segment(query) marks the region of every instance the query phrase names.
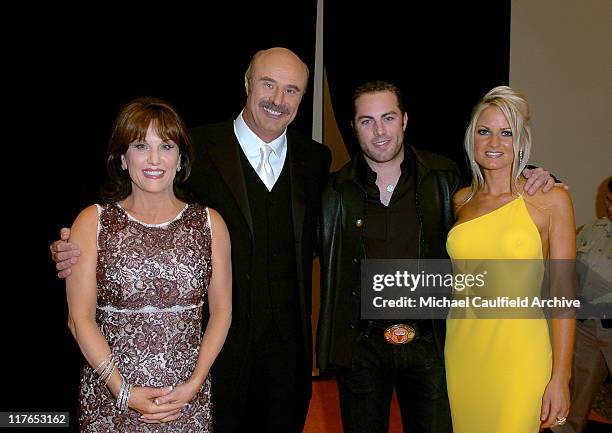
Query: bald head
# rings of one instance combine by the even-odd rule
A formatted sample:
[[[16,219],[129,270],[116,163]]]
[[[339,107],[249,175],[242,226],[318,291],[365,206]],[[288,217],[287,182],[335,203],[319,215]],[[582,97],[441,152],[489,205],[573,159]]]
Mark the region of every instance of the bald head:
[[[253,57],[245,74],[245,88],[247,95],[247,99],[243,114],[243,118],[251,130],[261,139],[267,143],[279,137],[295,117],[307,84],[309,71],[305,63],[292,51],[281,47],[277,47],[257,52]]]
[[[261,50],[254,54],[245,74],[247,79],[251,79],[253,69],[258,62],[283,64],[287,65],[291,65],[295,68],[298,69],[302,68],[305,72],[306,76],[306,83],[309,76],[309,67],[292,51],[283,47],[274,47],[265,50]]]

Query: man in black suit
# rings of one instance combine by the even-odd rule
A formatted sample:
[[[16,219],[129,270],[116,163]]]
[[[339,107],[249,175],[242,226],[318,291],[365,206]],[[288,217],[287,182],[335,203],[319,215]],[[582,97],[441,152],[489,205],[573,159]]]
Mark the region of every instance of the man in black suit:
[[[196,156],[188,184],[198,200],[220,212],[228,227],[231,239],[233,272],[233,320],[226,342],[212,369],[213,416],[216,433],[258,431],[286,433],[303,431],[311,393],[311,281],[312,261],[316,247],[316,224],[320,210],[320,195],[329,170],[331,156],[327,147],[286,128],[295,117],[308,80],[308,67],[292,52],[284,48],[272,48],[255,54],[245,75],[246,103],[241,113],[232,121],[196,128],[193,133]],[[61,276],[65,276],[76,256],[70,244],[57,242],[51,247]],[[65,229],[61,239],[67,239]]]
[[[316,220],[320,211],[320,195],[330,166],[330,153],[327,148],[286,128],[295,116],[308,80],[308,70],[305,64],[288,49],[274,48],[256,53],[245,75],[246,103],[242,113],[232,121],[198,128],[193,131],[196,155],[189,186],[204,203],[218,210],[225,220],[231,237],[233,272],[233,322],[226,342],[213,368],[213,397],[216,432],[237,431],[302,432],[311,393],[311,329],[310,325],[312,260],[316,245]],[[269,147],[268,164],[265,163],[265,146]],[[270,180],[265,177],[270,168],[272,173]]]

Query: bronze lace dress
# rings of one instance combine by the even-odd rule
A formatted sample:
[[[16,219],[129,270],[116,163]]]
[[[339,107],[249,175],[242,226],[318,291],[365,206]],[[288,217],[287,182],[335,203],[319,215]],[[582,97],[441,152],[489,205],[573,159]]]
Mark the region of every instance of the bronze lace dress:
[[[211,233],[208,210],[196,204],[188,204],[175,219],[167,223],[153,225],[141,223],[133,218],[116,203],[99,207],[97,279],[97,303],[96,318],[99,328],[110,346],[119,371],[125,380],[135,386],[163,387],[186,381],[194,370],[198,356],[202,333],[202,311],[211,274]],[[209,375],[199,392],[177,421],[159,424],[147,424],[138,420],[140,414],[130,408],[121,413],[115,408],[115,399],[107,388],[100,382],[90,366],[86,364],[81,375],[79,402],[79,424],[82,432],[164,432],[199,433],[212,431],[210,381]]]

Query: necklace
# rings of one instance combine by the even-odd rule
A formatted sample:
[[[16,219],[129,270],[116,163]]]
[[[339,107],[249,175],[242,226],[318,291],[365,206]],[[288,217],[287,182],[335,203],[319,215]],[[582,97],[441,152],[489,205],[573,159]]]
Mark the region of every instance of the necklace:
[[[387,192],[392,193],[394,191],[395,185],[391,184],[389,184],[388,186],[387,184],[386,190]]]

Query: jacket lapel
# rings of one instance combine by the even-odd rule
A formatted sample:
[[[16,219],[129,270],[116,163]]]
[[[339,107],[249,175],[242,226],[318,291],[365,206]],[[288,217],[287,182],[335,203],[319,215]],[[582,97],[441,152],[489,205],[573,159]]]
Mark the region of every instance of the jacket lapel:
[[[231,122],[225,135],[216,141],[209,151],[210,156],[237,203],[252,233],[253,227],[246,186],[240,160],[240,154],[241,150],[238,142],[235,136]]]
[[[296,243],[301,244],[304,223],[305,207],[305,181],[307,173],[307,163],[302,151],[301,147],[294,137],[288,133],[287,138],[287,147],[288,145],[287,159],[284,163],[289,163],[291,185],[292,209],[294,232]]]

